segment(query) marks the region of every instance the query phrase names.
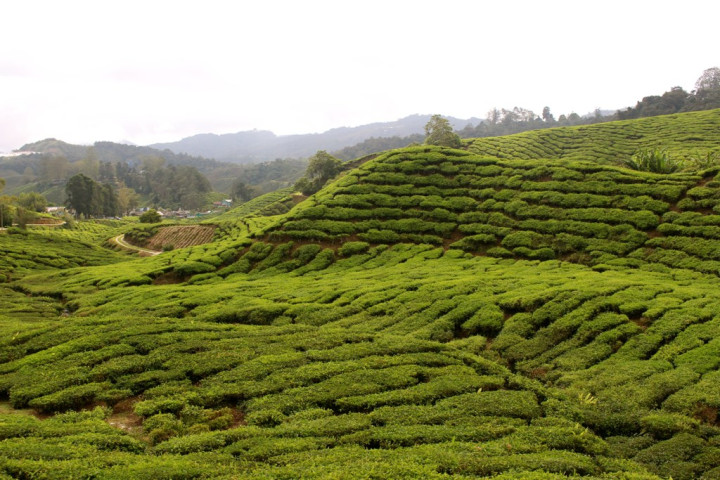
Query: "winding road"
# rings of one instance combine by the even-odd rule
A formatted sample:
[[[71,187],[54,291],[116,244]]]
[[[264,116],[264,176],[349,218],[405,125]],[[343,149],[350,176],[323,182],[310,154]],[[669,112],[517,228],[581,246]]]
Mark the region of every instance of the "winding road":
[[[152,250],[136,246],[129,243],[124,240],[124,233],[117,236],[112,238],[111,237],[111,241],[121,247],[130,250],[138,251],[138,252],[153,256],[162,253],[161,251]]]

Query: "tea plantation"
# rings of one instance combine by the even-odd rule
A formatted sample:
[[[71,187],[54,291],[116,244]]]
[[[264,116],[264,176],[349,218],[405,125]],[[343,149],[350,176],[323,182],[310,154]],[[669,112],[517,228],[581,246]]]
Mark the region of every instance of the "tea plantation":
[[[612,153],[619,135],[663,139],[679,155],[700,144],[710,149],[720,143],[720,130],[711,128],[720,110],[587,127],[543,131],[561,145],[531,156],[502,145],[523,144],[528,134],[472,141],[467,150],[420,146],[387,152],[356,167],[286,213],[289,191],[259,200],[217,218],[214,242],[138,259],[103,248],[103,241],[124,227],[77,224],[99,235],[38,232],[1,234],[0,333],[0,478],[145,478],[149,479],[238,478],[347,478],[720,479],[720,166],[708,165],[674,174],[643,173],[613,165],[614,152],[602,160],[580,148]],[[498,142],[498,151],[478,150],[485,141]],[[685,151],[680,136],[697,137]],[[556,153],[574,150],[579,158]]]

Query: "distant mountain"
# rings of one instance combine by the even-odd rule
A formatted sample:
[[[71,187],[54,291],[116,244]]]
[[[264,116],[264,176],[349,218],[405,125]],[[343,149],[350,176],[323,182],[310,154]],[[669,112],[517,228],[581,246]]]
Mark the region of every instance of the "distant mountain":
[[[359,143],[374,137],[402,137],[423,133],[425,125],[432,116],[415,114],[392,122],[381,122],[355,127],[342,127],[329,130],[323,133],[279,136],[269,131],[248,131],[229,134],[201,134],[185,138],[177,142],[154,144],[149,146],[161,150],[168,149],[173,152],[205,157],[227,162],[246,163],[266,161],[278,158],[304,158],[312,155],[319,150],[336,151]],[[471,123],[479,123],[482,119],[472,118],[467,120],[447,117],[455,129],[459,130]]]
[[[103,141],[96,142],[92,145],[81,145],[71,144],[54,138],[50,138],[21,146],[16,152],[31,152],[40,154],[65,157],[70,162],[79,161],[90,155],[95,157],[98,161],[115,163],[120,162],[126,162],[130,164],[140,163],[145,157],[152,156],[164,158],[168,164],[194,166],[200,169],[217,167],[219,162],[198,156],[192,156],[185,154],[178,154],[168,150],[160,150],[153,148]]]
[[[195,156],[175,153],[171,151],[110,142],[96,142],[92,145],[81,145],[71,144],[54,138],[50,138],[24,145],[10,156],[0,156],[0,177],[6,179],[6,188],[4,193],[15,194],[25,191],[36,191],[46,194],[53,202],[62,202],[64,197],[62,192],[48,193],[48,187],[62,186],[69,176],[82,171],[82,162],[91,159],[100,163],[126,163],[131,166],[139,165],[148,158],[163,158],[167,166],[191,166],[207,177],[217,191],[228,191],[232,182],[243,170],[241,166]],[[51,158],[56,159],[53,164]],[[51,162],[55,167],[50,167]]]
[[[51,138],[24,145],[10,156],[0,155],[0,178],[6,179],[6,187],[3,193],[16,194],[25,191],[37,191],[50,196],[52,201],[60,203],[65,199],[61,188],[55,193],[48,193],[48,187],[63,186],[68,177],[83,170],[82,163],[89,158],[101,163],[126,163],[131,166],[137,166],[149,158],[163,158],[166,165],[183,166],[191,166],[207,177],[216,191],[229,192],[232,184],[236,179],[254,187],[259,194],[292,185],[306,170],[306,160],[284,160],[260,162],[249,165],[223,162],[183,153],[174,153],[168,149],[160,150],[155,148],[108,142],[97,142],[92,145],[78,145]],[[54,168],[49,167],[51,158],[55,159]]]

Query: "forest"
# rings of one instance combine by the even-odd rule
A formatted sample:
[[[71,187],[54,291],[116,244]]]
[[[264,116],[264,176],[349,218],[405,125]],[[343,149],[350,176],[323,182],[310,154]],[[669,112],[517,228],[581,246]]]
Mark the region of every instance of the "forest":
[[[442,144],[460,140],[447,121],[438,116],[428,129],[427,142],[356,159],[341,169],[328,153],[315,155],[317,192],[305,196],[292,187],[256,197],[214,218],[143,226],[131,220],[83,220],[56,227],[12,227],[0,234],[0,478],[268,479],[273,478],[428,478],[692,480],[720,477],[720,298],[720,109],[553,128],[500,137],[463,139],[456,149]],[[160,246],[206,234],[200,245],[179,244],[144,258],[107,241],[123,234]]]

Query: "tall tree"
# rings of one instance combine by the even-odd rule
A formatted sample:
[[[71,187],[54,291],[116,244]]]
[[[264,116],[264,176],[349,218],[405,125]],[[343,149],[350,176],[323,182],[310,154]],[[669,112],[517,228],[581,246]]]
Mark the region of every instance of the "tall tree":
[[[430,120],[425,126],[425,133],[426,135],[425,144],[450,147],[455,148],[460,148],[462,145],[460,138],[453,130],[449,121],[438,114],[432,116]]]
[[[494,108],[488,112],[487,116],[487,120],[490,124],[494,125],[498,123],[501,119],[501,111],[496,108]]]
[[[119,211],[122,215],[126,215],[130,211],[138,206],[138,196],[136,192],[131,188],[126,187],[122,187],[117,190],[118,203]]]
[[[555,119],[553,115],[550,110],[550,107],[547,106],[543,108],[542,114],[542,118],[544,122],[549,123],[555,123]]]
[[[704,71],[700,78],[697,81],[695,85],[696,90],[689,109],[696,110],[702,110],[720,108],[720,68],[714,67]]]
[[[97,184],[89,177],[81,173],[70,178],[65,188],[67,198],[66,201],[67,206],[75,210],[78,215],[90,216],[98,210],[97,200],[98,202]]]
[[[95,213],[99,213],[107,217],[115,217],[119,212],[119,208],[117,196],[114,187],[110,184],[106,183],[101,185],[96,189],[100,197],[100,211]]]
[[[711,67],[713,68],[706,69],[703,73],[698,79],[695,84],[695,88],[696,92],[704,90],[715,90],[720,89],[720,68],[716,67]]]

